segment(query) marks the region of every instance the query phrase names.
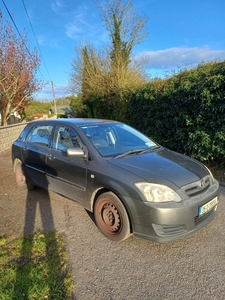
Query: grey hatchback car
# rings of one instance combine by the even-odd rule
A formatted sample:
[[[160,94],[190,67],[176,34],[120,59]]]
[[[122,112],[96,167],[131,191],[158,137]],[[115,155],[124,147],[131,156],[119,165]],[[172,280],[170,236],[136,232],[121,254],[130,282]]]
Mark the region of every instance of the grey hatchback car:
[[[32,189],[36,186],[52,191],[81,204],[84,208],[93,213],[96,224],[102,233],[108,238],[114,241],[120,241],[126,239],[132,234],[137,237],[159,242],[167,242],[185,237],[204,227],[210,223],[214,217],[218,206],[219,185],[210,172],[203,164],[191,158],[164,148],[145,135],[125,124],[115,121],[92,119],[59,119],[55,120],[43,120],[28,123],[12,146],[12,157],[16,181],[18,186],[23,189]]]

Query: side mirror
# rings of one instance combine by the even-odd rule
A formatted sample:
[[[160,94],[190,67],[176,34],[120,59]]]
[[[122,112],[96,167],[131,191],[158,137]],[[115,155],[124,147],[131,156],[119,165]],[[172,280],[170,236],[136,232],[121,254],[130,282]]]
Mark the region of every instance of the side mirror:
[[[74,157],[87,158],[87,151],[84,151],[87,149],[84,149],[84,150],[78,147],[70,147],[66,149],[66,156],[70,157]]]

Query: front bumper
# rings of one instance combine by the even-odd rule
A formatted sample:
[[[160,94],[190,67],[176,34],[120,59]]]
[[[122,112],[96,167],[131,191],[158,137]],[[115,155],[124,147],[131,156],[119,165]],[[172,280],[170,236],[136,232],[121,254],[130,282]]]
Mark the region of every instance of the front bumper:
[[[130,198],[126,198],[126,201],[131,209],[131,215],[132,227],[134,236],[158,242],[167,242],[183,238],[194,233],[195,232],[206,226],[212,221],[215,216],[218,204],[218,200],[219,194],[219,184],[216,182],[210,189],[210,193],[209,191],[203,195],[189,198],[179,203],[150,203],[138,201]],[[213,206],[208,209],[204,214],[200,213],[202,206],[214,199]]]

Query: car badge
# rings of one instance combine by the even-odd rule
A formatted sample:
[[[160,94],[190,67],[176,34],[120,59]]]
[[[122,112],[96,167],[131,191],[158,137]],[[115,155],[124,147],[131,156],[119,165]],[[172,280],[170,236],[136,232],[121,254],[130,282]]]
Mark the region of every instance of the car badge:
[[[200,182],[200,188],[202,188],[202,190],[205,186],[205,182],[206,181],[202,180]]]

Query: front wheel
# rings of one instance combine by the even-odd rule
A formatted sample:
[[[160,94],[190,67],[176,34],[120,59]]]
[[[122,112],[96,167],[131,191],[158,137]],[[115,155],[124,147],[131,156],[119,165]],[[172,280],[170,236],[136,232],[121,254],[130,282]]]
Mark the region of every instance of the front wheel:
[[[23,163],[18,159],[16,159],[14,163],[14,169],[16,181],[18,187],[23,190],[30,190],[34,189],[35,186],[31,181],[26,173]]]
[[[124,240],[130,236],[131,232],[130,226],[130,222],[125,208],[120,200],[116,195],[111,192],[107,192],[99,196],[96,201],[94,208],[94,215],[96,223],[101,232],[109,239],[115,241],[120,241]]]

